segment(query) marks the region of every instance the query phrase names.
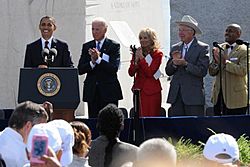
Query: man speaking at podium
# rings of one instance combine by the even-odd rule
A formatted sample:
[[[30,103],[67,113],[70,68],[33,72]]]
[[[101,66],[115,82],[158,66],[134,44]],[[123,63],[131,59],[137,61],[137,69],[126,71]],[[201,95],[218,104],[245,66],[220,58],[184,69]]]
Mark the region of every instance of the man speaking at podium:
[[[27,45],[26,50],[25,56],[24,67],[36,67],[40,68],[55,67],[73,67],[73,64],[70,53],[67,43],[57,39],[53,37],[53,33],[56,29],[55,19],[53,17],[47,16],[43,16],[40,21],[39,28],[41,32],[42,37],[34,42]]]

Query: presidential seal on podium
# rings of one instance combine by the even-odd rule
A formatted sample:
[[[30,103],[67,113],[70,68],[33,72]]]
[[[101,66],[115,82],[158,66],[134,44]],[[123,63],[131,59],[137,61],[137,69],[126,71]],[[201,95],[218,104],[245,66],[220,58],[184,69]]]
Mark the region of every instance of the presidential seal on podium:
[[[61,83],[59,77],[52,73],[46,73],[42,75],[41,75],[38,80],[37,83],[37,87],[39,92],[43,95],[49,97],[56,95],[59,91],[61,87]]]

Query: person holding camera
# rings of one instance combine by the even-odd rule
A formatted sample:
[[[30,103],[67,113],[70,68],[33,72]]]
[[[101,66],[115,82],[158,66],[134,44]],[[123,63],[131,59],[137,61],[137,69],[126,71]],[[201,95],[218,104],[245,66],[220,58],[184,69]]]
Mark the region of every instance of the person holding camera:
[[[162,62],[163,52],[159,50],[160,46],[159,42],[157,38],[155,30],[149,28],[145,28],[140,31],[139,35],[140,47],[136,49],[135,54],[134,53],[130,62],[130,66],[128,72],[131,77],[135,77],[134,84],[132,90],[136,89],[140,89],[140,116],[144,117],[155,116],[160,116],[161,102],[162,97],[161,93],[162,87],[159,79],[161,75],[159,68]]]
[[[50,16],[45,16],[40,19],[39,29],[41,33],[41,38],[27,45],[26,50],[24,63],[24,67],[31,67],[46,68],[51,66],[52,67],[73,67],[73,64],[70,53],[67,43],[58,39],[53,37],[53,34],[56,29],[56,23],[54,18]]]

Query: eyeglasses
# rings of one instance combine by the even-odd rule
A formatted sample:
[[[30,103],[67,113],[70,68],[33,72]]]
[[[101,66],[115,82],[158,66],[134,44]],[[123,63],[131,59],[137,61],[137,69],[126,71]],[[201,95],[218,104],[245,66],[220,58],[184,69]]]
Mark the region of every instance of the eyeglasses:
[[[194,31],[191,29],[180,29],[177,31],[182,32]]]

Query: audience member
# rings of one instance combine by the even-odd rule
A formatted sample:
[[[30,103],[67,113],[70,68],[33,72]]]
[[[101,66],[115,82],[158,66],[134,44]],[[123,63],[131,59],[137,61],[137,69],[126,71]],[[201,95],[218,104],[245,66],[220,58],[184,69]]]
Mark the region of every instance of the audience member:
[[[214,105],[214,114],[218,116],[221,115],[239,115],[246,114],[247,106],[247,97],[248,93],[247,78],[247,47],[244,45],[240,45],[236,44],[237,39],[239,39],[242,31],[240,26],[237,24],[231,24],[227,26],[224,34],[225,38],[225,43],[219,44],[219,46],[223,49],[221,52],[221,62],[220,59],[220,53],[219,48],[213,48],[213,54],[214,58],[212,62],[209,67],[209,74],[216,77],[213,89],[212,97],[212,101]]]
[[[146,117],[149,116],[160,116],[161,102],[161,84],[159,79],[161,75],[159,68],[161,64],[163,55],[162,51],[159,50],[160,46],[159,42],[157,38],[155,30],[149,28],[145,28],[140,31],[139,36],[139,40],[141,45],[136,51],[135,55],[132,56],[132,60],[130,62],[130,66],[128,72],[131,77],[135,76],[134,84],[132,90],[136,89],[140,89],[140,116]]]
[[[89,162],[92,167],[118,167],[126,162],[130,161],[132,162],[136,160],[136,154],[138,147],[128,143],[123,142],[119,140],[119,133],[123,130],[124,124],[124,116],[122,112],[115,104],[109,104],[101,110],[98,116],[97,124],[97,128],[100,133],[99,137],[92,141],[91,147],[89,153]]]
[[[48,122],[52,120],[53,118],[53,107],[52,103],[51,103],[47,101],[45,101],[42,105],[43,109],[44,108],[48,115]]]
[[[18,105],[12,114],[9,121],[8,126],[8,127],[3,130],[0,134],[0,154],[2,154],[2,156],[6,164],[6,166],[11,167],[17,166],[20,167],[24,166],[28,161],[27,155],[26,152],[26,145],[28,136],[32,127],[37,124],[45,122],[47,122],[48,116],[45,110],[41,105],[34,103],[30,101],[26,101]]]
[[[27,45],[26,50],[24,63],[24,67],[36,67],[40,68],[55,67],[73,67],[73,63],[71,59],[70,51],[69,51],[67,43],[60,40],[54,37],[53,34],[57,27],[56,28],[56,23],[54,18],[50,16],[45,16],[40,19],[39,29],[41,33],[41,38],[32,43]],[[47,56],[47,61],[43,54],[44,48],[46,48],[50,55],[55,54],[54,58],[52,57]]]
[[[74,137],[74,133],[73,129],[69,123],[64,120],[57,119],[59,120],[54,120],[47,123],[50,126],[56,127],[59,132],[60,136],[62,140],[62,144],[61,147],[62,151],[62,155],[60,161],[61,165],[63,166],[67,166],[71,164],[73,160],[73,153],[72,148],[74,145],[74,141],[75,141]]]
[[[231,167],[235,166],[237,167],[237,163],[239,163],[239,155],[240,157],[239,149],[238,145],[235,139],[235,138],[228,134],[220,133],[218,134],[217,134],[210,136],[206,143],[204,148],[203,153],[205,159],[204,164],[206,166],[211,167],[218,166],[216,167],[222,166],[226,166]]]
[[[48,155],[44,155],[41,157],[41,161],[42,160],[46,163],[44,164],[31,164],[31,167],[62,167],[62,166],[59,161],[54,151],[49,147],[48,150]]]
[[[173,145],[168,142],[167,140],[160,138],[155,138],[147,140],[141,144],[137,153],[137,160],[134,166],[132,167],[174,167],[176,166],[177,156],[176,151]]]
[[[70,123],[74,131],[75,141],[75,143],[73,147],[73,162],[68,166],[71,167],[80,167],[78,166],[86,167],[90,167],[88,163],[88,159],[87,154],[88,154],[91,142],[91,132],[87,125],[82,122],[78,121],[74,121]]]
[[[106,34],[108,26],[107,22],[102,18],[97,18],[92,21],[92,34],[94,39],[82,45],[82,51],[78,66],[79,75],[87,74],[86,78],[84,82],[83,97],[83,101],[88,102],[88,114],[89,118],[95,118],[98,116],[98,112],[109,103],[112,103],[118,106],[118,100],[121,100],[123,98],[121,89],[120,84],[118,80],[117,73],[119,68],[120,62],[120,44],[106,37],[105,33]]]
[[[167,115],[172,116],[200,116],[204,115],[204,111],[205,99],[203,78],[206,76],[209,63],[209,46],[202,42],[197,40],[196,35],[202,33],[199,27],[198,28],[198,23],[195,19],[188,15],[184,15],[182,20],[177,22],[179,29],[179,36],[182,41],[172,46],[170,54],[170,58],[165,69],[168,76],[173,76],[170,85],[167,102],[171,104],[171,112]]]
[[[47,155],[42,156],[42,157],[40,158],[45,160],[45,164],[41,164],[47,166],[51,167],[48,165],[52,163],[58,164],[58,161],[60,165],[60,161],[62,156],[62,144],[63,142],[57,127],[54,126],[47,123],[41,123],[32,127],[32,128],[29,134],[27,144],[27,150],[30,160],[32,145],[32,139],[34,135],[43,135],[48,137],[48,146],[50,151],[49,151]],[[41,165],[32,162],[30,163],[28,163],[24,166],[26,167],[33,166],[31,167],[39,166]]]

